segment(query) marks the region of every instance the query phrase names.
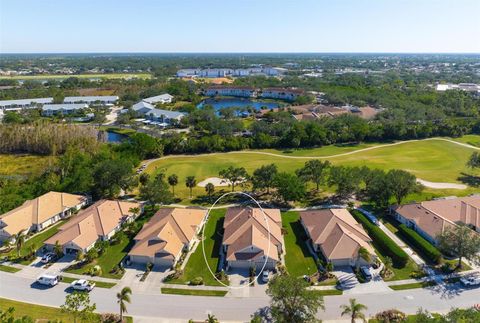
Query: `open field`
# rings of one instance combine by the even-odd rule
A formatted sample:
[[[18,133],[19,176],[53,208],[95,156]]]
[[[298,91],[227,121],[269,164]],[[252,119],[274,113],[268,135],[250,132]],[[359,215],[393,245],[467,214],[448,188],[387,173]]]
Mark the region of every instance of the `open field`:
[[[55,157],[31,155],[0,154],[0,175],[20,175],[37,174],[41,172],[47,165],[55,160]]]
[[[317,267],[313,257],[310,253],[306,245],[306,241],[307,239],[306,234],[300,222],[300,218],[298,212],[286,212],[282,214],[282,224],[286,231],[286,233],[283,237],[286,251],[285,260],[288,273],[295,277],[300,277],[304,275],[311,275],[317,271]]]
[[[303,149],[290,152],[275,150],[245,151],[237,152],[209,154],[190,156],[168,156],[152,163],[146,168],[148,173],[163,171],[168,175],[175,173],[179,176],[179,184],[176,188],[177,196],[183,199],[188,198],[188,190],[185,185],[185,178],[191,175],[195,176],[198,182],[210,177],[218,176],[218,172],[222,169],[232,165],[245,168],[250,173],[257,168],[266,164],[275,163],[281,171],[292,172],[296,169],[302,167],[306,160],[317,157],[328,160],[335,165],[360,166],[367,166],[386,170],[396,168],[407,170],[419,178],[434,182],[442,182],[461,183],[460,177],[464,174],[471,174],[472,170],[467,168],[466,163],[474,149],[456,144],[442,139],[430,139],[419,141],[411,141],[393,145],[389,144],[380,145],[374,149],[372,144],[363,144],[356,146],[330,146],[312,149]],[[475,192],[471,187],[466,190],[444,189],[428,189],[421,195],[428,194],[432,196],[447,195],[463,195]],[[205,195],[204,188],[197,187],[193,191],[194,196]],[[469,136],[469,142],[476,138],[480,140],[480,136]]]
[[[4,76],[0,76],[0,79],[15,80],[37,80],[58,79],[64,79],[72,77],[83,78],[96,78],[119,79],[135,78],[146,79],[150,79],[152,74],[146,73],[113,73],[111,74],[80,74],[64,75],[56,74],[34,75],[26,75]]]

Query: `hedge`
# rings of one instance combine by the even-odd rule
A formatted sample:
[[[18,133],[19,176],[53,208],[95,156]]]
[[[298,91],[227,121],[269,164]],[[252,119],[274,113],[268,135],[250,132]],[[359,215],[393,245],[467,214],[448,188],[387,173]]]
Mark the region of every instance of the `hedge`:
[[[408,242],[412,244],[414,248],[418,249],[419,252],[431,262],[437,264],[441,263],[442,259],[442,255],[438,249],[416,232],[412,229],[408,228],[405,224],[401,224],[398,228],[400,233]]]
[[[374,244],[379,250],[382,254],[391,258],[394,266],[398,268],[402,268],[406,266],[407,262],[409,261],[409,257],[402,248],[401,248],[383,232],[380,228],[369,221],[364,215],[359,212],[354,210],[352,213],[357,220],[361,223],[368,233],[372,239]]]

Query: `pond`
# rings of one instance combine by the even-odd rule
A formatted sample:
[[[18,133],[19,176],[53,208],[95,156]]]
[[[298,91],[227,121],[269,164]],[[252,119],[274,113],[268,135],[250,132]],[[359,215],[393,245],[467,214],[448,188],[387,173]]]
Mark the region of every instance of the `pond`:
[[[207,105],[211,105],[216,111],[226,108],[236,107],[237,108],[248,108],[250,107],[256,110],[260,110],[265,108],[270,109],[279,108],[280,104],[275,102],[255,101],[250,99],[238,98],[224,98],[220,99],[210,98],[203,101],[197,105],[197,108],[201,108]]]
[[[129,136],[110,131],[106,131],[107,138],[106,136],[106,138],[108,143],[120,143],[125,140]]]

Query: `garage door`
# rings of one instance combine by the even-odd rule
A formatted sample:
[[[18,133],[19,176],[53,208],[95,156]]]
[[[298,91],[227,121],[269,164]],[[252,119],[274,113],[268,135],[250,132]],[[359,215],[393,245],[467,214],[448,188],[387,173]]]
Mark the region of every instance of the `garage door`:
[[[156,257],[154,260],[154,265],[160,267],[171,267],[173,264],[173,260],[170,258],[160,257]]]
[[[229,267],[232,269],[249,269],[252,265],[252,263],[248,261],[242,261],[238,260],[240,261],[229,261]]]

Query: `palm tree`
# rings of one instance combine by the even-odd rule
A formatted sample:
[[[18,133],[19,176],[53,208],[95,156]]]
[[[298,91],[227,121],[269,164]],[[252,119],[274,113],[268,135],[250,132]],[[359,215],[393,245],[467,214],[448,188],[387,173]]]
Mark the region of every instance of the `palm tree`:
[[[367,249],[363,247],[360,247],[358,251],[356,265],[357,270],[359,269],[360,263],[359,264],[360,259],[364,259],[367,263],[370,263],[371,259],[371,255]]]
[[[175,198],[175,192],[174,188],[178,183],[178,176],[175,174],[173,174],[168,177],[168,182],[169,184],[172,188],[172,193]]]
[[[215,187],[214,184],[210,183],[207,183],[205,187],[205,190],[209,197],[210,199],[211,197],[211,196],[214,192],[215,191]]]
[[[125,287],[118,293],[117,294],[117,302],[120,306],[120,321],[123,322],[123,312],[127,312],[126,303],[130,303],[131,301],[130,295],[132,294],[131,288],[129,287]]]
[[[53,250],[55,254],[58,258],[63,254],[63,250],[61,245],[60,244],[58,240],[55,243]]]
[[[132,213],[133,217],[134,218],[135,218],[139,215],[140,211],[140,208],[136,207],[133,207],[129,209],[129,212]]]
[[[26,237],[26,236],[23,230],[20,230],[14,237],[17,252],[17,256],[20,257],[20,253],[25,243]]]
[[[212,314],[208,314],[208,316],[206,320],[204,321],[207,323],[219,323],[219,320],[215,317],[216,316]]]
[[[349,300],[349,305],[342,305],[339,307],[343,310],[341,314],[343,316],[349,315],[351,318],[351,323],[355,323],[355,319],[360,319],[364,322],[366,322],[366,318],[364,313],[362,313],[362,311],[367,309],[368,308],[364,305],[356,302],[356,299],[353,298]]]
[[[188,176],[186,179],[186,185],[190,190],[190,200],[192,197],[192,192],[193,186],[194,188],[196,184],[196,180],[194,176]]]

